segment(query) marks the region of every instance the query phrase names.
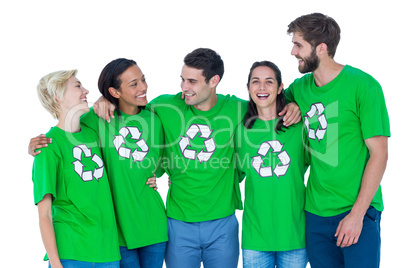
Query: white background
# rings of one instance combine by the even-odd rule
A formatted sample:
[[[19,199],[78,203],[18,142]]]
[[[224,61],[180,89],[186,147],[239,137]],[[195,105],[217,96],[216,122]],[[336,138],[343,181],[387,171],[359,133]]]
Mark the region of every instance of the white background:
[[[120,56],[136,60],[148,80],[148,101],[163,93],[177,93],[180,89],[180,73],[184,56],[195,48],[208,47],[218,51],[225,63],[225,74],[217,92],[224,94],[235,94],[240,97],[247,98],[245,86],[249,68],[255,60],[272,60],[282,69],[285,87],[300,76],[295,58],[290,55],[291,37],[286,34],[287,25],[298,16],[314,12],[320,12],[332,16],[339,24],[342,30],[341,39],[335,58],[339,63],[352,65],[366,71],[377,79],[383,87],[391,123],[392,136],[389,140],[389,157],[388,166],[382,182],[385,208],[382,218],[382,267],[392,267],[399,262],[402,238],[399,219],[401,208],[400,180],[398,152],[401,148],[401,129],[397,114],[401,114],[400,94],[401,54],[400,13],[395,1],[333,1],[208,1],[150,1],[45,1],[3,1],[0,5],[0,66],[2,106],[0,178],[2,182],[0,190],[1,222],[0,236],[2,267],[47,267],[42,260],[44,251],[38,226],[37,208],[33,204],[31,169],[33,158],[27,154],[27,146],[30,138],[48,130],[56,121],[41,107],[36,94],[36,86],[39,79],[47,73],[62,69],[79,69],[78,77],[86,88],[90,90],[89,101],[94,102],[100,95],[97,88],[98,75],[106,63]],[[166,176],[158,181],[162,198],[166,196]],[[237,214],[241,223],[241,211]]]

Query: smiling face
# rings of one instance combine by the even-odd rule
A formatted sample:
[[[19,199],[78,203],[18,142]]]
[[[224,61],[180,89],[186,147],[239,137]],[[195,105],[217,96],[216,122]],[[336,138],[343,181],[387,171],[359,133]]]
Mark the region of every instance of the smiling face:
[[[123,72],[120,77],[121,84],[119,89],[109,88],[110,93],[115,97],[119,99],[119,110],[125,113],[130,115],[137,114],[139,110],[138,106],[145,106],[147,103],[146,92],[147,94],[147,85],[145,77],[140,69],[137,65],[132,65]]]
[[[59,100],[59,103],[63,114],[65,115],[72,111],[80,111],[80,113],[84,113],[89,111],[87,100],[87,94],[90,92],[84,88],[79,80],[75,76],[71,76],[66,82],[66,87],[63,98]]]
[[[198,69],[194,68],[184,65],[182,69],[181,78],[182,78],[181,87],[182,90],[185,95],[185,101],[187,105],[193,105],[196,109],[205,111],[211,109],[216,103],[217,98],[215,88],[218,82],[216,82],[217,76],[212,77],[207,83],[205,80],[205,78],[202,74],[203,70]]]
[[[259,115],[262,115],[262,110],[268,110],[272,115],[276,115],[276,103],[277,95],[280,94],[283,88],[283,84],[279,85],[274,71],[270,68],[266,66],[259,66],[254,69],[251,74],[248,88],[251,99],[255,102]]]
[[[315,71],[318,67],[320,63],[320,61],[316,53],[316,51],[308,42],[304,40],[304,39],[301,33],[295,32],[292,37],[293,47],[291,53],[291,55],[295,56],[298,59],[299,63],[298,70],[299,68],[300,73],[306,73]]]

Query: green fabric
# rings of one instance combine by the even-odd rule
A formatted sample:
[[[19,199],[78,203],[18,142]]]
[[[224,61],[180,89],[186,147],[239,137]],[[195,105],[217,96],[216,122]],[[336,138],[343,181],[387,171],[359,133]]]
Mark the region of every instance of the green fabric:
[[[40,154],[35,157],[32,174],[34,186],[34,200],[36,205],[47,194],[53,195],[52,209],[53,225],[60,259],[68,259],[91,262],[108,262],[120,260],[118,238],[115,217],[108,179],[103,164],[95,133],[90,129],[83,127],[79,133],[68,133],[54,126],[46,135],[54,141],[49,146],[42,149]]]
[[[275,129],[278,119],[264,121],[257,119],[252,128],[248,130],[242,123],[236,133],[237,167],[246,175],[245,184],[245,197],[242,228],[242,248],[259,251],[284,251],[305,248],[305,215],[304,211],[305,195],[304,175],[307,161],[303,143],[303,125],[299,123],[290,127],[283,132],[276,133]]]
[[[120,119],[115,111],[115,118],[108,123],[96,115],[92,110],[81,118],[82,124],[88,125],[96,131],[101,139],[102,154],[109,177],[116,214],[120,245],[131,249],[167,241],[167,220],[164,203],[158,192],[146,185],[146,181],[155,173],[159,177],[164,173],[159,162],[163,152],[163,129],[158,116],[146,110],[142,110],[138,115],[129,115],[122,113]]]
[[[340,214],[351,209],[358,196],[364,170],[369,158],[369,152],[364,140],[376,136],[390,136],[390,125],[383,93],[380,85],[374,78],[358,69],[346,65],[338,76],[325,86],[317,87],[314,81],[314,77],[311,73],[295,80],[285,92],[287,99],[291,101],[296,101],[300,108],[309,137],[311,161],[311,166],[307,189],[306,210],[320,216],[332,216]],[[378,210],[383,211],[383,204],[380,186],[371,204]]]
[[[191,106],[186,105],[180,94],[174,95],[162,95],[155,99],[148,105],[148,109],[155,111],[160,118],[165,132],[166,160],[164,167],[170,178],[171,182],[167,198],[167,213],[168,217],[187,222],[197,222],[217,219],[232,215],[236,208],[242,208],[237,172],[235,170],[235,159],[233,138],[235,129],[242,119],[247,103],[233,96],[218,95],[218,101],[214,107],[208,111],[200,111]]]

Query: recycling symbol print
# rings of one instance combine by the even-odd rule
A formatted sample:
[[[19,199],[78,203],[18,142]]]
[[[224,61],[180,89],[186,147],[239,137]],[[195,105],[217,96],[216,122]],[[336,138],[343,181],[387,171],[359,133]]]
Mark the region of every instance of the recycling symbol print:
[[[198,124],[192,124],[188,129],[185,134],[185,136],[182,136],[179,142],[179,146],[182,153],[185,158],[193,160],[197,158],[200,163],[208,161],[216,150],[216,145],[214,140],[211,136],[212,132],[208,125]],[[204,147],[197,155],[197,150],[191,149],[191,141],[200,133],[199,137],[203,139]]]
[[[319,142],[321,140],[322,140],[326,132],[327,128],[327,121],[324,112],[325,108],[323,104],[321,103],[316,103],[311,105],[310,109],[306,114],[304,122],[305,125],[308,133],[308,137],[313,140],[317,138]],[[319,123],[319,127],[315,130],[310,128],[310,124],[309,120],[311,120],[316,114]]]
[[[149,148],[147,144],[144,139],[140,139],[142,134],[137,127],[122,127],[119,131],[119,135],[115,136],[113,143],[116,150],[119,155],[120,156],[128,159],[132,157],[134,162],[139,161],[143,161],[145,157],[149,152]],[[129,137],[130,140],[137,141],[134,143],[138,146],[133,150],[122,145],[127,145],[125,140]],[[138,148],[141,149],[142,150],[138,150]]]
[[[91,149],[89,148],[85,145],[78,145],[73,148],[73,157],[77,160],[73,162],[75,172],[77,173],[84,182],[88,181],[92,181],[94,178],[98,181],[103,175],[104,169],[104,165],[102,160],[98,155],[94,154],[92,156]],[[95,170],[90,170],[84,171],[84,164],[82,164],[82,157],[83,153],[85,158],[91,158],[91,160],[98,166],[93,169]]]
[[[259,148],[257,152],[258,156],[252,157],[252,166],[261,177],[272,177],[274,173],[278,178],[285,175],[287,171],[290,164],[290,158],[287,152],[283,150],[283,145],[277,139],[272,141],[267,141],[262,143]],[[278,163],[273,170],[271,166],[266,167],[262,167],[264,163],[263,158],[269,153],[278,153],[277,156],[281,164]]]

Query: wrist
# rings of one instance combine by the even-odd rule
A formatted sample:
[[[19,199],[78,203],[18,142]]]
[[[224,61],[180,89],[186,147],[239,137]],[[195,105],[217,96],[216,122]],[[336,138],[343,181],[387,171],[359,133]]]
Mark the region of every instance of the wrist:
[[[51,262],[53,261],[50,261],[51,267],[54,268],[63,268],[63,267],[60,260],[54,260],[56,261]]]
[[[354,205],[350,213],[352,215],[350,216],[355,216],[359,218],[363,219],[367,211],[368,207],[364,206],[360,206]]]

